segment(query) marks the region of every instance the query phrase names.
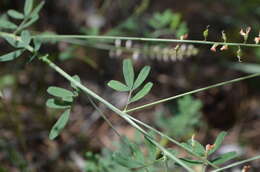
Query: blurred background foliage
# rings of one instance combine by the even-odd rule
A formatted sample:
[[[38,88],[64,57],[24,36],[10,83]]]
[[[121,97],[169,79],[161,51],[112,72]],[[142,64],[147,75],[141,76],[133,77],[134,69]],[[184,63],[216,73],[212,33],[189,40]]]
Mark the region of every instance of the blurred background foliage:
[[[48,139],[48,132],[57,118],[57,112],[46,108],[45,103],[48,98],[46,91],[48,86],[53,85],[64,87],[69,85],[65,80],[43,64],[37,61],[28,64],[21,58],[13,62],[0,64],[0,88],[1,92],[0,115],[0,172],[15,171],[33,172],[38,171],[102,171],[102,166],[113,165],[117,161],[112,161],[110,152],[116,149],[114,142],[119,141],[115,134],[103,120],[87,100],[81,97],[73,108],[73,114],[70,123],[59,138],[53,142]],[[41,13],[39,22],[31,28],[36,34],[41,33],[130,36],[141,37],[166,38],[178,38],[188,32],[188,39],[195,39],[204,40],[202,33],[209,24],[209,40],[221,41],[221,31],[225,30],[230,42],[243,42],[239,32],[241,28],[252,27],[248,43],[253,43],[253,37],[259,33],[260,23],[260,0],[220,0],[216,1],[206,0],[165,0],[161,1],[149,0],[57,0],[47,1]],[[78,74],[81,78],[82,82],[97,93],[119,107],[123,107],[127,95],[114,92],[105,85],[110,79],[120,79],[121,62],[123,58],[133,58],[136,70],[147,64],[152,66],[152,74],[149,79],[155,83],[151,93],[139,104],[148,102],[237,77],[249,73],[260,72],[260,49],[254,48],[243,48],[243,63],[237,64],[236,49],[213,53],[208,46],[196,46],[189,50],[185,44],[181,55],[170,54],[171,60],[164,58],[163,50],[175,48],[176,44],[166,44],[134,42],[125,42],[118,40],[114,42],[91,41],[77,42],[72,45],[69,41],[53,42],[42,47],[42,52],[50,54],[57,64],[70,74]],[[259,134],[260,118],[259,79],[256,78],[234,84],[216,88],[174,101],[132,114],[141,120],[157,127],[167,134],[182,140],[188,140],[192,134],[196,134],[196,138],[205,144],[212,143],[219,130],[226,130],[230,133],[221,151],[237,150],[241,155],[241,159],[258,154],[260,149]],[[112,122],[120,133],[137,142],[141,139],[136,136],[136,132],[122,120],[99,104],[98,105]],[[9,9],[22,10],[24,1],[16,0],[1,0],[0,5],[0,11],[1,15]],[[0,52],[3,54],[11,48],[0,39]],[[129,45],[136,49],[125,51],[116,48]],[[252,162],[254,167],[253,171],[260,171],[260,162]],[[126,171],[125,167],[116,164],[117,171]],[[169,147],[175,148],[173,144],[163,143]]]

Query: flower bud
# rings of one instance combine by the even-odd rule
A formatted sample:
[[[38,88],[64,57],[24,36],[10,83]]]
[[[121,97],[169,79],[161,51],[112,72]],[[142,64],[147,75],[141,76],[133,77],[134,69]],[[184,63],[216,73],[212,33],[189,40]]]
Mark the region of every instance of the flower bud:
[[[243,167],[242,172],[249,172],[249,169],[252,167],[248,165],[247,165]]]
[[[188,33],[185,34],[181,36],[180,35],[180,40],[183,40],[188,38]]]
[[[211,51],[216,52],[216,47],[217,49],[218,44],[214,43],[216,44],[212,44],[214,45],[210,48]]]
[[[227,45],[223,45],[220,49],[221,51],[228,50],[228,46]]]
[[[251,30],[251,27],[247,27],[245,32],[242,28],[239,33],[240,33],[241,37],[242,35],[244,39],[244,42],[245,44],[248,39],[249,34]]]

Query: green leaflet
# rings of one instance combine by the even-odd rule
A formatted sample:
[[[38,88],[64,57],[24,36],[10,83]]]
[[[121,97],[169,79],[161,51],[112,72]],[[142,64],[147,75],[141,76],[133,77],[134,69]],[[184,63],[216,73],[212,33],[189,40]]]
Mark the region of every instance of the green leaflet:
[[[134,102],[144,97],[144,96],[148,94],[151,89],[153,85],[153,83],[149,82],[135,95],[135,96],[130,99],[130,103]]]
[[[29,45],[31,40],[31,36],[29,31],[22,31],[21,34],[21,38],[25,45],[26,46],[28,46]]]
[[[7,29],[16,29],[18,26],[15,24],[11,22],[4,18],[1,18],[0,21],[0,28]]]
[[[32,18],[38,15],[38,14],[44,5],[45,3],[45,1],[41,1],[40,4],[37,5],[32,12],[31,15]]]
[[[218,149],[219,149],[219,148],[221,145],[224,139],[227,134],[226,132],[221,132],[217,137],[214,144],[214,148],[213,149],[209,151],[208,155],[212,154],[213,153]]]
[[[52,98],[50,99],[48,99],[46,103],[46,106],[50,108],[59,109],[66,109],[71,107],[70,104],[72,103],[62,101]]]
[[[24,51],[25,50],[18,50],[11,52],[7,54],[0,56],[0,62],[12,61],[13,60],[19,57]]]
[[[24,17],[25,16],[21,13],[15,10],[11,10],[13,9],[9,10],[8,10],[7,14],[11,17],[15,19],[23,19]]]
[[[134,72],[132,63],[130,59],[127,59],[123,61],[123,73],[125,81],[129,89],[132,89],[134,80]]]
[[[81,83],[80,77],[78,75],[74,75],[73,78],[75,80],[80,83]],[[76,90],[78,90],[78,87],[73,83],[71,83],[71,87],[75,89]]]
[[[228,152],[223,154],[211,161],[213,164],[217,165],[225,163],[225,162],[235,158],[238,156],[236,152]]]
[[[34,51],[36,51],[36,52],[40,49],[41,45],[41,41],[39,39],[35,38],[33,40],[34,47]]]
[[[50,132],[49,137],[51,140],[55,139],[60,133],[64,127],[65,127],[69,120],[70,113],[70,109],[69,109],[65,111],[60,117],[57,121],[52,128]]]
[[[195,165],[199,165],[205,163],[202,161],[198,160],[194,160],[186,158],[180,158],[183,162],[190,166]]]
[[[191,146],[192,146],[192,150],[201,156],[204,156],[206,151],[205,150],[204,146],[199,143],[198,141],[194,140],[190,140],[188,141]]]
[[[120,82],[115,80],[111,80],[107,85],[111,88],[117,91],[129,91],[130,90],[127,86]]]
[[[24,10],[24,15],[27,16],[29,15],[32,10],[33,4],[33,0],[27,0],[25,1]]]
[[[52,86],[48,88],[47,91],[50,95],[52,95],[56,97],[59,97],[63,99],[69,99],[71,96],[71,98],[75,96],[74,95],[73,92],[70,91],[66,89],[58,87]]]
[[[137,88],[142,84],[149,74],[151,68],[148,66],[144,66],[146,67],[143,67],[134,83],[133,89],[136,89]]]

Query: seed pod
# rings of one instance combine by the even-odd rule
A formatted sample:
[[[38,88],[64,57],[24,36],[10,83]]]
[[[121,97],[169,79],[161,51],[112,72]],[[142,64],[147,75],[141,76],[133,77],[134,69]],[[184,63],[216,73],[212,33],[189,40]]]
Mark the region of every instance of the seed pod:
[[[216,49],[219,44],[216,43],[214,44],[213,45],[210,49],[211,51],[216,52]]]

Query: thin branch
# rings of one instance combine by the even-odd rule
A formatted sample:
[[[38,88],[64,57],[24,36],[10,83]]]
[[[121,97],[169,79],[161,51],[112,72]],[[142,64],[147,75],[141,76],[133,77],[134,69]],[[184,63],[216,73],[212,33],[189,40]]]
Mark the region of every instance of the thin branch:
[[[184,96],[200,92],[213,88],[219,87],[225,85],[237,82],[248,79],[260,76],[260,73],[254,73],[256,74],[252,74],[242,77],[227,81],[226,81],[212,85],[205,87],[194,90],[177,95],[170,97],[166,98],[156,101],[153,102],[148,104],[143,105],[127,110],[126,113],[144,109],[158,104],[170,101]]]
[[[73,78],[59,67],[47,58],[49,56],[47,55],[42,57],[39,59],[46,63],[53,69],[69,81],[74,84],[85,93],[88,95],[89,95],[105,105],[111,110],[127,121],[130,125],[139,131],[143,134],[156,146],[166,155],[170,158],[178,163],[189,172],[194,172],[194,170],[192,169],[175,156],[166,149],[163,147],[156,141],[152,138],[151,138],[149,134],[133,121],[129,118],[126,116],[129,114],[127,114],[116,107],[98,95],[80,83]]]
[[[218,169],[210,171],[213,172],[217,172],[222,171],[226,169],[231,168],[235,166],[237,166],[245,163],[259,159],[260,159],[260,155],[253,157],[248,159],[237,162],[234,163]]]
[[[155,38],[151,38],[133,37],[115,36],[105,36],[87,35],[35,35],[34,38],[45,39],[57,40],[68,39],[86,39],[105,40],[114,40],[118,39],[123,40],[142,41],[151,42],[163,42],[183,43],[198,44],[202,44],[215,45],[213,44],[232,46],[237,46],[256,47],[260,47],[260,44],[251,44],[241,43],[223,42],[212,41],[194,40],[189,40],[171,39]]]

